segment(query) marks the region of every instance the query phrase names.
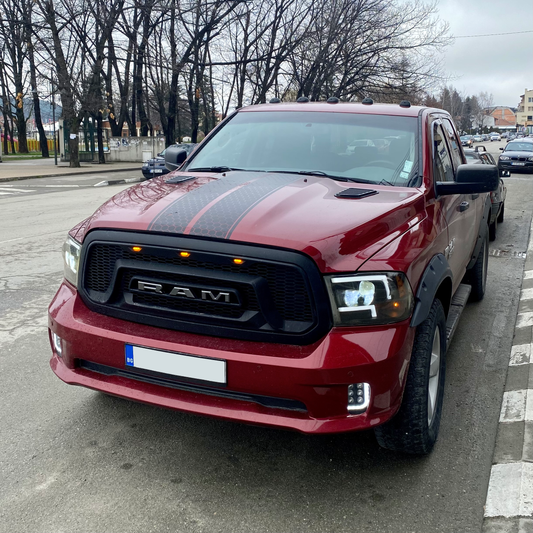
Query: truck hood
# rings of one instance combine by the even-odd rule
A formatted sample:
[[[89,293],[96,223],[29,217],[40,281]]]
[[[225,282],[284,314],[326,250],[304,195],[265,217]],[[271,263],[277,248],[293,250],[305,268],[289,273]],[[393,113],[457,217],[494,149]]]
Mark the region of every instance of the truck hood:
[[[225,174],[204,174],[200,177],[184,173],[175,172],[163,177],[148,181],[123,191],[104,204],[88,219],[76,227],[71,233],[80,242],[89,230],[97,228],[120,229],[195,236],[272,246],[301,251],[314,259],[322,272],[354,271],[384,246],[422,220],[424,211],[424,197],[419,189],[336,181],[328,178],[293,174],[254,172],[229,172]],[[352,197],[336,197],[340,193],[347,190]]]

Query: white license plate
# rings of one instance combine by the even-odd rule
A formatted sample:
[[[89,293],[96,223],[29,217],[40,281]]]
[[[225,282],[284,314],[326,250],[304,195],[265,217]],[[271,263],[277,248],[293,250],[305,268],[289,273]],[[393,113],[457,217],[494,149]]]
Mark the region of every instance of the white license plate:
[[[168,352],[130,345],[125,345],[125,355],[126,367],[130,367],[157,372],[179,377],[210,382],[220,384],[226,384],[226,361],[217,359],[199,357],[180,353]]]
[[[161,169],[154,169],[153,172],[156,173],[161,173],[164,171]]]
[[[526,164],[522,162],[512,162],[511,164],[514,166],[523,166]]]

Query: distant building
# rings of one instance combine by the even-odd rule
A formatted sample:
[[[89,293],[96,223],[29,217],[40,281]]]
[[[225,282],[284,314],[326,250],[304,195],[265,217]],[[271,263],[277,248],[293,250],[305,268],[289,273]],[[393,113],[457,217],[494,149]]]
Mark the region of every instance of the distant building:
[[[490,114],[494,119],[494,127],[499,129],[506,130],[516,130],[516,115],[510,107],[504,106],[497,106],[492,109]]]
[[[527,129],[531,133],[533,133],[533,90],[528,90],[526,89],[523,95],[520,96],[521,100],[517,110],[516,117],[517,127],[522,130],[523,129]]]

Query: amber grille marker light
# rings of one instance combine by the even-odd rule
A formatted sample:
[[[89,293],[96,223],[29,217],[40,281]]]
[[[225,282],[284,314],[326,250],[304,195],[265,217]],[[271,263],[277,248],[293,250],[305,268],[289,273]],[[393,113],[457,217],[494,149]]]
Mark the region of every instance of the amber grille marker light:
[[[181,257],[186,258],[190,257],[191,253],[186,251],[181,251],[180,254]]]
[[[234,258],[233,261],[235,264],[240,265],[244,263],[244,260],[239,258]]]
[[[132,249],[135,252],[140,252],[142,251],[142,247],[137,246],[133,246]]]

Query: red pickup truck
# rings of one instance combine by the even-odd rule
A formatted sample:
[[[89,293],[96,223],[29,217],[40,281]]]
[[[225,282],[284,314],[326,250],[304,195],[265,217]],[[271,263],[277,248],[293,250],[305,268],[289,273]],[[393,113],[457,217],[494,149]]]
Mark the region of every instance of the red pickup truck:
[[[460,139],[447,112],[408,104],[379,105],[366,98],[362,103],[340,103],[335,97],[323,103],[310,103],[304,98],[292,104],[274,103],[240,109],[222,122],[190,156],[177,148],[166,151],[166,165],[175,171],[120,192],[70,231],[63,250],[66,277],[48,309],[53,371],[65,382],[142,402],[219,418],[293,429],[308,433],[334,433],[373,428],[380,446],[419,455],[430,452],[437,437],[443,401],[446,350],[466,301],[484,298],[488,257],[489,192],[498,186],[498,169],[490,165],[466,165]]]

